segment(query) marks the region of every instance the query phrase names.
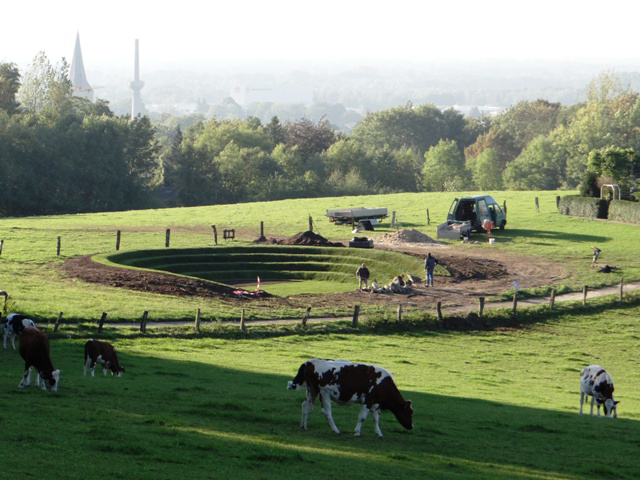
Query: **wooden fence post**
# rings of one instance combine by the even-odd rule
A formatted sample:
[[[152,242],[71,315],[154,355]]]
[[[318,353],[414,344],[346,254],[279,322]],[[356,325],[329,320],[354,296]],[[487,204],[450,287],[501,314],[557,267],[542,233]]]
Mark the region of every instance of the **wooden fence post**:
[[[146,332],[146,327],[148,316],[148,311],[144,311],[141,319],[140,326],[140,331],[144,333]]]
[[[397,310],[397,321],[400,322],[402,321],[402,318],[403,308],[401,304],[399,304]]]
[[[54,328],[54,332],[58,330],[63,314],[63,312],[59,312],[59,314],[55,323]]]
[[[3,313],[6,313],[7,307],[8,298],[8,294],[6,291],[2,290],[1,292],[0,290],[0,296],[3,296],[3,310],[2,308]]]
[[[535,204],[536,212],[539,213],[539,200],[537,196],[535,198]]]
[[[436,308],[438,320],[439,321],[441,325],[443,320],[441,305],[441,301],[438,301],[436,304]]]
[[[551,291],[549,303],[549,308],[551,311],[554,307],[555,299],[555,291],[553,288]]]
[[[427,225],[430,225],[430,219],[429,210],[427,207],[426,211],[427,221]]]
[[[1,240],[0,241],[0,255],[2,254],[2,250],[4,241],[3,239]]]
[[[556,206],[558,209],[559,205],[561,199],[561,196],[556,196]]]
[[[622,303],[623,299],[623,279],[621,276],[620,285],[619,295],[619,299]]]
[[[392,211],[391,227],[392,228],[394,228],[396,221],[396,211]]]
[[[503,208],[505,215],[507,212],[507,207],[506,200],[504,200],[503,203]]]
[[[313,232],[313,220],[311,215],[310,214],[308,215],[309,231]]]
[[[517,302],[518,292],[516,291],[513,296],[513,302],[512,313],[515,317],[517,310]]]
[[[119,251],[120,247],[121,239],[121,231],[119,230],[117,230],[116,237],[116,251]]]
[[[200,326],[201,312],[200,308],[198,308],[196,313],[195,322],[195,330],[196,332],[200,332]]]
[[[485,301],[485,297],[479,297],[479,318],[481,318],[483,317],[483,313]]]
[[[586,305],[586,301],[588,289],[588,287],[589,286],[585,285],[583,287],[583,305]]]
[[[165,234],[165,246],[167,249],[170,245],[170,229],[167,228]]]
[[[98,330],[98,332],[101,332],[103,327],[104,321],[106,320],[107,314],[106,312],[103,312],[99,321]]]
[[[301,324],[302,328],[306,328],[307,322],[310,315],[311,306],[307,307],[306,312],[301,322]]]
[[[218,243],[217,236],[217,232],[216,225],[212,225],[212,227],[214,238],[214,244],[217,245]]]
[[[358,319],[360,307],[359,305],[355,305],[352,319],[352,327],[357,329],[358,327]]]
[[[61,255],[60,254],[61,248],[61,238],[59,235],[57,238],[57,250],[56,248],[57,256]]]
[[[245,331],[246,327],[245,326],[245,309],[242,309],[241,314],[240,325],[240,329],[243,331]]]
[[[260,238],[263,238],[264,236],[264,223],[262,220],[260,223]]]

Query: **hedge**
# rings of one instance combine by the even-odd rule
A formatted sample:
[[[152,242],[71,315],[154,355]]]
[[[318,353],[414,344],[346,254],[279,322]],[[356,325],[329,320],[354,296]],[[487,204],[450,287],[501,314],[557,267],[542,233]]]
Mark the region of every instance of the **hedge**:
[[[632,223],[640,224],[640,203],[623,200],[612,200],[609,205],[608,218],[612,220],[622,221]]]
[[[565,215],[571,215],[592,218],[601,218],[606,219],[608,214],[609,201],[603,199],[592,197],[584,197],[577,195],[563,196],[558,203],[558,213]]]

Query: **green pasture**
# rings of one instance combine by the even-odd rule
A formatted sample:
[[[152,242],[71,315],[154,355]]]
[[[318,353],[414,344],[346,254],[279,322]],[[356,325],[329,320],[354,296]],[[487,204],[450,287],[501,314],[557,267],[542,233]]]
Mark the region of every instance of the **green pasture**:
[[[81,255],[115,255],[116,231],[121,230],[121,252],[164,249],[166,228],[171,230],[169,250],[214,247],[212,225],[217,226],[219,246],[247,246],[260,235],[260,222],[264,222],[265,235],[291,235],[307,230],[311,215],[317,233],[331,240],[347,242],[353,235],[349,227],[334,225],[324,216],[327,209],[350,206],[386,206],[390,213],[394,210],[401,228],[415,228],[435,239],[437,224],[443,222],[453,197],[475,193],[414,193],[368,196],[289,200],[259,203],[89,214],[0,219],[0,239],[4,240],[0,260],[0,288],[9,292],[12,308],[42,319],[55,319],[62,310],[67,321],[96,321],[104,311],[108,313],[108,321],[133,321],[139,319],[143,311],[149,311],[150,320],[192,319],[198,307],[205,318],[238,319],[242,307],[248,315],[263,318],[299,317],[305,312],[292,308],[252,310],[250,306],[212,300],[185,298],[167,298],[160,295],[89,284],[67,277],[59,267],[67,259]],[[554,285],[556,292],[579,290],[586,284],[592,288],[619,282],[622,275],[626,281],[640,280],[640,245],[637,225],[606,222],[558,215],[556,209],[556,196],[567,192],[544,192],[488,192],[501,204],[506,201],[508,212],[507,229],[491,232],[497,241],[493,246],[483,241],[485,235],[476,235],[479,244],[463,245],[453,240],[446,241],[462,251],[482,252],[486,250],[525,255],[534,263],[540,258],[563,264],[571,274]],[[601,260],[618,268],[610,275],[598,274],[590,265],[592,244],[603,250]],[[314,283],[298,281],[272,287],[275,294],[307,293],[314,288]],[[323,286],[314,278],[319,291],[340,290],[349,284],[327,278]],[[349,313],[331,305],[312,311],[315,316],[343,315]],[[396,230],[389,227],[390,218],[369,235],[374,238]],[[223,241],[222,230],[236,229],[236,240]],[[545,294],[549,288],[540,288],[524,294]],[[56,256],[57,237],[61,239],[61,254]],[[539,197],[539,214],[535,208],[534,197]],[[358,267],[354,257],[353,272]],[[427,226],[427,209],[431,223]]]
[[[0,416],[3,477],[10,478],[231,479],[325,479],[429,478],[440,479],[634,479],[639,477],[640,413],[640,362],[637,357],[639,308],[637,302],[596,310],[590,315],[563,314],[528,327],[489,332],[409,332],[383,335],[352,332],[308,334],[264,338],[234,339],[110,336],[127,371],[121,378],[104,377],[98,366],[95,378],[82,376],[83,339],[52,334],[51,354],[55,367],[62,370],[59,393],[51,394],[34,388],[17,390],[23,366],[16,351],[0,349]],[[365,422],[360,439],[352,436],[359,407],[332,407],[341,435],[333,435],[317,404],[309,416],[309,429],[305,433],[298,428],[304,392],[284,389],[302,361],[312,357],[341,358],[382,365],[391,371],[405,399],[413,400],[414,430],[405,432],[389,412],[381,414],[382,440],[375,436],[370,418]],[[618,420],[579,415],[579,372],[585,365],[603,364],[614,378],[619,409]]]

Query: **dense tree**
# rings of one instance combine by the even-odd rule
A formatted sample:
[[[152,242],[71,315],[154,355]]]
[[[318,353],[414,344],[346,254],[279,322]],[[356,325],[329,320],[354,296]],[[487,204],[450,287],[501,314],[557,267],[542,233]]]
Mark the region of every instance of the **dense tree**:
[[[286,145],[290,147],[297,146],[299,154],[304,161],[308,160],[314,155],[322,153],[330,147],[336,140],[336,135],[326,120],[322,120],[317,125],[308,120],[304,119],[296,122],[285,124],[285,137]]]
[[[485,190],[499,190],[503,189],[503,165],[496,151],[492,148],[487,148],[481,152],[475,160],[471,169],[473,182],[478,189]]]
[[[539,136],[532,141],[514,161],[507,166],[503,177],[505,185],[511,190],[552,190],[561,187],[564,176],[564,156],[561,151],[555,148],[551,139],[545,136]]]
[[[71,101],[71,82],[68,75],[69,66],[64,58],[59,64],[53,66],[44,52],[39,52],[36,56],[23,77],[18,94],[18,99],[25,110],[32,113],[38,113],[44,110],[49,110],[55,114],[63,111],[68,108]]]
[[[4,111],[10,115],[18,111],[19,104],[17,100],[17,93],[20,87],[20,80],[21,76],[17,67],[14,63],[0,63],[0,111]]]
[[[469,177],[468,173],[465,169],[464,158],[457,145],[454,141],[440,140],[437,145],[429,149],[425,155],[425,160],[422,172],[422,184],[425,191],[449,191],[464,190],[469,184]]]

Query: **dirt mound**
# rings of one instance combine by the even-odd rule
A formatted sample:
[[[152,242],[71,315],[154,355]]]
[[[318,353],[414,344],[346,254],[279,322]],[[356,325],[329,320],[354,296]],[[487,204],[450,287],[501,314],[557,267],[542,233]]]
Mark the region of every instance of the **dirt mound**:
[[[443,328],[450,330],[470,331],[473,330],[488,330],[489,326],[484,319],[479,317],[476,313],[471,312],[465,317],[443,317],[442,324]]]
[[[331,242],[322,236],[311,231],[305,231],[297,234],[287,239],[276,242],[282,245],[302,245],[321,246],[344,247],[343,243],[335,242]]]
[[[414,229],[403,229],[396,232],[389,233],[374,240],[377,242],[391,244],[416,243],[426,243],[439,244],[441,243],[436,241],[427,235]]]

